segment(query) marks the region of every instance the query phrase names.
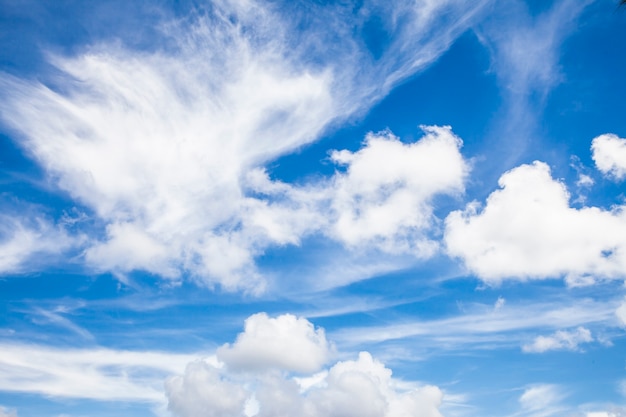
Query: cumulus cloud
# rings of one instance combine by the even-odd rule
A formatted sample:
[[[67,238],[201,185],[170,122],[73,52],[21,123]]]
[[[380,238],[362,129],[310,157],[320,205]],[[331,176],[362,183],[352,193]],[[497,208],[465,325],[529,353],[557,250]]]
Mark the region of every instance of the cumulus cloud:
[[[425,237],[425,232],[433,227],[432,200],[436,195],[461,193],[464,189],[464,184],[469,168],[459,151],[462,141],[452,133],[450,127],[423,127],[426,135],[414,144],[404,144],[389,132],[367,135],[364,148],[354,153],[346,150],[333,152],[330,157],[333,162],[346,166],[346,174],[338,174],[334,180],[335,187],[332,208],[338,218],[332,226],[332,235],[351,246],[365,245],[375,242],[381,248],[395,253],[406,252],[429,257],[437,246]]]
[[[322,328],[315,330],[313,325],[305,319],[286,314],[273,319],[262,313],[247,318],[244,331],[232,345],[226,345],[217,350],[217,356],[227,366],[203,361],[195,361],[189,364],[184,374],[170,377],[165,385],[170,411],[181,417],[221,416],[226,417],[257,416],[261,417],[292,416],[315,417],[406,417],[410,416],[429,417],[440,417],[439,408],[443,398],[443,392],[434,386],[414,386],[392,378],[392,371],[376,360],[367,352],[361,352],[356,360],[339,361],[327,369],[318,371],[325,360],[319,358],[320,354],[327,355],[328,348]],[[294,376],[293,371],[298,372],[299,376]]]
[[[254,411],[247,414],[262,417],[273,417],[285,415],[294,415],[306,417],[405,417],[409,416],[430,417],[440,417],[439,408],[444,394],[435,386],[425,386],[406,391],[400,390],[392,376],[391,371],[366,352],[361,352],[356,360],[338,362],[327,371],[317,377],[315,383],[305,387],[299,384],[300,380],[277,374],[267,375],[254,379],[238,379],[202,362],[196,362],[190,365],[184,375],[170,378],[166,384],[166,390],[169,400],[169,409],[176,415],[182,417],[194,417],[209,416],[240,417],[246,409]],[[250,401],[254,401],[254,407],[245,407]]]
[[[242,386],[225,380],[220,375],[218,369],[202,361],[195,361],[188,365],[183,376],[168,379],[165,386],[169,401],[168,407],[175,414],[181,416],[197,416],[216,417],[241,416],[246,399],[246,392]]]
[[[330,359],[333,348],[326,339],[324,330],[320,328],[316,329],[308,320],[288,314],[272,318],[268,317],[266,313],[258,313],[246,319],[243,333],[239,334],[236,341],[232,345],[226,344],[217,350],[217,357],[233,370],[254,371],[275,368],[288,371],[307,372],[315,372]]]
[[[626,210],[621,205],[609,211],[596,207],[571,208],[569,204],[569,195],[564,184],[552,178],[549,167],[544,163],[536,161],[532,164],[519,166],[504,174],[499,181],[500,189],[493,192],[488,198],[483,208],[476,202],[469,203],[464,211],[454,211],[446,218],[445,241],[449,254],[462,259],[470,270],[487,282],[498,283],[503,279],[510,278],[523,280],[565,277],[571,286],[593,283],[596,278],[608,279],[623,277],[626,266]]]
[[[626,175],[626,139],[617,136],[613,134],[603,134],[593,139],[591,148],[592,152],[592,157],[598,170],[599,170],[605,175],[612,178],[617,181],[623,180]]]
[[[107,39],[79,49],[75,56],[49,56],[56,75],[43,74],[36,82],[0,73],[0,117],[15,139],[40,164],[55,184],[88,210],[103,228],[98,236],[93,235],[85,251],[85,260],[93,269],[121,274],[141,269],[176,281],[186,274],[205,285],[254,292],[264,288],[254,260],[269,247],[296,243],[322,220],[305,206],[277,204],[248,185],[248,175],[271,161],[321,137],[328,127],[364,110],[387,93],[399,81],[432,63],[471,23],[473,17],[488,1],[415,2],[406,0],[390,6],[373,1],[355,9],[345,5],[311,5],[315,10],[302,11],[294,4],[284,14],[264,1],[215,2],[203,12],[161,23],[150,48],[140,51]],[[343,202],[352,212],[334,232],[338,238],[350,243],[359,236],[359,223],[369,224],[395,206],[404,209],[397,221],[385,221],[364,238],[384,241],[384,246],[392,245],[390,236],[401,236],[406,240],[407,230],[422,227],[430,215],[424,201],[408,195],[417,184],[410,180],[405,187],[380,182],[374,187],[391,186],[394,191],[389,201],[374,189],[359,189],[368,203],[363,216],[354,216],[356,195],[346,195]],[[381,51],[374,53],[360,36],[374,13],[381,18],[390,38]],[[427,211],[409,219],[407,211],[417,205]],[[404,244],[431,249],[421,238]],[[343,190],[350,181],[365,180],[348,173]],[[358,152],[353,157],[356,163],[367,154]],[[387,144],[392,153],[399,145]],[[436,177],[431,184],[442,185]]]
[[[529,353],[541,353],[552,350],[569,350],[574,351],[579,350],[579,345],[583,343],[588,343],[593,341],[593,338],[589,330],[583,327],[578,327],[577,329],[569,331],[565,330],[560,330],[549,336],[538,336],[531,344],[527,344],[522,347],[522,351]]]

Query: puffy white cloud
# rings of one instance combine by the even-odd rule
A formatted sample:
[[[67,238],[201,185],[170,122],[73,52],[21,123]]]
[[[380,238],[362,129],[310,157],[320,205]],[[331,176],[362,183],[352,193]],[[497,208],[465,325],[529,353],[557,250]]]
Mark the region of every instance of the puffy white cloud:
[[[597,168],[605,175],[613,178],[619,182],[626,177],[626,139],[617,136],[613,134],[603,134],[593,139],[591,148],[592,152],[592,156]]]
[[[11,134],[44,169],[55,184],[92,212],[98,224],[105,224],[101,234],[92,237],[85,254],[88,265],[120,275],[139,268],[174,280],[186,274],[207,286],[220,285],[228,290],[261,291],[264,285],[255,266],[255,258],[274,245],[297,244],[303,235],[319,228],[324,216],[315,215],[318,206],[303,203],[275,204],[274,197],[262,196],[248,181],[248,174],[277,158],[319,138],[330,124],[359,113],[386,94],[396,83],[434,61],[472,22],[472,18],[487,2],[454,1],[416,3],[408,0],[394,3],[393,7],[375,2],[355,11],[350,5],[312,5],[303,17],[297,8],[289,9],[285,15],[263,1],[215,2],[204,14],[162,22],[152,40],[160,43],[147,50],[137,50],[103,39],[98,45],[84,46],[76,56],[51,56],[50,63],[57,68],[55,79],[41,75],[42,82],[19,79],[0,73],[0,117]],[[412,197],[417,182],[411,180],[404,186],[378,181],[376,187],[391,186],[395,190],[389,199],[360,190],[368,201],[364,215],[346,219],[334,234],[348,243],[359,237],[384,241],[384,246],[395,246],[394,235],[409,241],[403,245],[428,252],[432,246],[422,239],[407,238],[407,229],[423,228],[429,216],[426,196]],[[358,38],[374,8],[391,34],[389,43],[377,57]],[[371,233],[361,237],[356,229],[360,224],[376,226]],[[404,210],[393,222],[383,215],[394,208]],[[353,210],[355,196],[347,195],[342,203]],[[349,173],[343,183],[366,180]],[[416,207],[427,210],[410,218],[408,211]],[[435,178],[420,185],[445,186]],[[423,165],[417,172],[441,174]],[[357,165],[366,152],[352,155]],[[400,146],[387,144],[393,153]]]
[[[532,164],[519,166],[504,174],[499,181],[500,189],[493,192],[488,198],[483,208],[476,202],[468,204],[465,210],[452,212],[446,219],[445,240],[450,255],[461,258],[470,270],[486,281],[496,283],[505,278],[526,279],[540,279],[565,276],[571,286],[591,283],[597,278],[622,278],[626,269],[626,211],[621,205],[609,211],[595,207],[573,208],[569,206],[569,195],[563,183],[552,178],[549,167],[544,163],[536,161]]]
[[[270,318],[264,313],[259,313],[249,317],[245,322],[244,332],[238,335],[237,339],[232,345],[226,344],[217,350],[217,357],[233,370],[254,371],[275,368],[288,371],[307,372],[313,372],[317,370],[328,361],[332,353],[333,348],[326,339],[324,330],[320,328],[315,329],[312,323],[304,318],[288,314],[282,315],[275,318]]]
[[[366,352],[361,352],[357,360],[338,362],[318,378],[315,384],[305,387],[300,386],[297,379],[278,374],[265,375],[256,379],[238,379],[204,363],[198,362],[190,365],[184,375],[169,379],[166,386],[170,410],[180,417],[194,417],[209,416],[240,417],[246,409],[246,397],[255,404],[253,416],[270,417],[293,415],[308,417],[440,417],[439,408],[444,394],[435,386],[425,386],[407,391],[400,390],[391,375],[391,371]]]
[[[433,227],[432,200],[436,195],[462,193],[469,168],[459,151],[462,141],[452,133],[450,127],[422,127],[426,135],[414,144],[404,144],[389,132],[367,135],[363,149],[353,153],[346,150],[333,152],[330,159],[336,163],[347,167],[345,174],[338,174],[334,180],[335,186],[332,208],[338,218],[332,226],[332,235],[351,246],[367,245],[375,242],[381,249],[393,252],[408,252],[428,257],[436,248],[436,243],[428,240],[424,233]]]
[[[541,353],[552,350],[578,350],[581,343],[588,343],[594,340],[590,331],[583,327],[578,327],[577,329],[570,331],[560,330],[549,336],[538,336],[531,344],[527,344],[522,347],[522,351],[529,353]]]
[[[246,321],[244,333],[240,334],[235,343],[218,349],[217,356],[226,366],[199,361],[190,363],[184,374],[169,378],[165,385],[170,409],[175,415],[182,417],[221,416],[227,417],[256,416],[263,417],[290,416],[316,417],[440,417],[439,408],[443,399],[443,392],[434,386],[417,387],[394,379],[390,370],[366,352],[361,352],[357,359],[337,362],[328,369],[315,373],[324,361],[308,357],[327,353],[328,349],[323,330],[317,330],[305,319],[286,314],[272,319],[263,314],[255,314]],[[306,372],[296,378],[291,371]]]
[[[167,380],[165,386],[169,401],[168,407],[175,415],[184,416],[228,417],[233,416],[240,417],[244,408],[246,399],[246,393],[242,386],[230,382],[221,377],[217,369],[203,361],[195,361],[188,365],[183,376],[172,377]]]

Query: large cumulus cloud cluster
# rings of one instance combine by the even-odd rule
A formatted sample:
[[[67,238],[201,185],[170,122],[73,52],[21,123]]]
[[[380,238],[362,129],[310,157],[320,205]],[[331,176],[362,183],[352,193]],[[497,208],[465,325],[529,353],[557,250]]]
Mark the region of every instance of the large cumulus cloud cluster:
[[[443,392],[435,386],[407,387],[392,377],[392,372],[368,353],[362,351],[355,360],[340,360],[327,369],[321,369],[335,354],[325,337],[322,329],[316,329],[305,319],[286,314],[272,319],[261,312],[248,318],[244,330],[232,345],[226,345],[217,350],[218,363],[200,360],[189,363],[183,375],[171,377],[165,384],[171,412],[180,417],[239,417],[246,416],[273,417],[295,415],[309,417],[358,417],[440,417],[439,408],[443,398]]]

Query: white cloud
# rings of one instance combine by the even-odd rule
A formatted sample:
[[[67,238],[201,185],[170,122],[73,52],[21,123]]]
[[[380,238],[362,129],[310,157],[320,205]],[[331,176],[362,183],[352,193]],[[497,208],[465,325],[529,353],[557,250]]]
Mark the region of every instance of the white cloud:
[[[388,92],[397,82],[432,63],[472,23],[472,19],[486,2],[451,1],[418,3],[406,0],[392,6],[369,4],[359,11],[345,5],[317,6],[299,21],[301,11],[291,8],[285,17],[263,1],[217,2],[203,15],[164,23],[155,38],[165,46],[139,51],[105,40],[71,57],[56,56],[49,59],[59,75],[45,84],[0,74],[0,116],[16,140],[36,159],[56,185],[92,211],[98,223],[105,225],[100,236],[93,236],[85,253],[87,263],[97,270],[111,271],[119,275],[138,269],[175,280],[186,274],[207,286],[220,285],[228,290],[261,291],[264,284],[255,266],[255,258],[274,245],[297,244],[304,234],[317,229],[322,218],[307,206],[275,204],[248,184],[248,174],[275,159],[319,138],[330,125],[365,110]],[[423,227],[428,212],[410,219],[407,211],[428,200],[416,200],[398,187],[391,200],[382,208],[367,207],[366,217],[357,220],[369,224],[393,207],[405,209],[394,224],[379,223],[377,230],[364,237],[392,242],[391,236],[403,236],[409,248],[430,252],[430,243],[406,238],[406,229]],[[366,44],[356,41],[372,10],[378,10],[392,36],[381,56],[374,57]],[[354,223],[335,233],[347,242],[356,233]]]
[[[246,392],[242,386],[227,381],[221,376],[216,368],[203,361],[195,361],[188,365],[183,376],[169,378],[166,382],[165,387],[169,401],[168,409],[178,416],[201,417],[226,417],[235,416],[240,417],[244,408],[246,399]]]
[[[626,269],[626,210],[621,206],[608,211],[595,207],[573,208],[569,206],[569,195],[564,185],[551,177],[549,166],[537,161],[530,165],[522,165],[502,175],[499,181],[501,189],[492,192],[482,210],[477,202],[469,203],[465,210],[452,212],[446,219],[445,241],[450,255],[461,258],[470,270],[487,282],[497,283],[503,279],[512,278],[521,280],[566,277],[570,285],[581,285],[595,282],[595,278],[622,278]]]
[[[498,10],[500,18],[487,20],[484,29],[479,31],[479,38],[493,51],[492,65],[502,82],[517,100],[523,100],[534,92],[544,95],[561,80],[559,61],[561,44],[571,30],[575,28],[574,24],[589,1],[564,0],[559,2],[555,2],[553,7],[532,18],[524,1],[509,1],[504,8]]]
[[[303,318],[287,314],[272,318],[268,317],[266,313],[259,313],[249,317],[245,322],[244,332],[238,335],[237,339],[232,345],[226,344],[217,350],[217,357],[233,370],[254,371],[275,368],[288,371],[307,372],[315,372],[330,359],[333,349],[327,340],[323,328],[315,329],[312,323]]]
[[[438,245],[424,235],[433,227],[432,200],[436,195],[462,193],[469,168],[459,151],[462,141],[452,133],[450,127],[423,127],[426,135],[414,144],[404,144],[389,132],[367,135],[363,149],[353,153],[346,150],[333,152],[330,157],[335,163],[347,166],[345,174],[337,174],[334,180],[335,187],[332,208],[337,217],[331,232],[335,237],[351,246],[367,245],[373,242],[382,249],[395,253],[407,252],[427,257],[431,255]]]
[[[0,417],[17,417],[17,412],[14,410],[10,410],[0,406]]]
[[[199,362],[190,365],[184,375],[171,378],[166,385],[170,411],[181,417],[219,416],[230,417],[241,416],[246,409],[257,411],[253,414],[262,417],[273,417],[287,415],[310,417],[404,417],[408,416],[441,417],[438,410],[444,395],[436,386],[425,386],[407,391],[399,389],[389,370],[381,363],[373,359],[369,353],[361,352],[357,360],[338,362],[325,373],[318,375],[315,384],[303,387],[298,384],[299,380],[279,374],[271,374],[255,379],[237,379],[203,363]],[[246,406],[254,401],[254,407]]]
[[[615,313],[620,323],[624,326],[626,326],[626,301],[625,301],[616,309]]]
[[[554,331],[560,329],[599,325],[609,327],[614,327],[615,302],[596,302],[589,300],[578,300],[574,303],[570,301],[563,302],[538,303],[515,305],[508,302],[505,307],[494,311],[493,305],[478,305],[460,315],[432,320],[412,320],[384,326],[367,326],[345,327],[330,335],[340,348],[345,348],[367,344],[378,345],[386,341],[406,339],[412,345],[418,344],[423,347],[429,347],[431,351],[441,351],[479,349],[513,348],[522,344],[527,337],[528,331],[542,329]],[[534,311],[531,316],[527,311]]]
[[[593,139],[591,148],[592,152],[592,157],[597,167],[603,174],[616,180],[620,181],[626,177],[626,139],[617,136],[613,134],[603,134]]]
[[[165,385],[170,409],[175,415],[183,417],[221,416],[226,417],[256,416],[261,417],[292,416],[313,417],[442,417],[438,410],[443,400],[443,392],[434,386],[417,386],[392,378],[392,371],[376,360],[367,352],[361,352],[357,359],[337,362],[328,369],[316,372],[328,358],[319,359],[320,352],[327,356],[328,347],[322,329],[315,330],[307,320],[286,314],[271,320],[264,314],[255,314],[246,321],[244,333],[240,334],[233,345],[227,345],[217,350],[217,357],[225,362],[225,366],[199,361],[190,363],[184,374],[170,377]],[[290,370],[301,373],[297,378]]]
[[[18,273],[30,270],[38,264],[44,263],[44,259],[53,258],[78,244],[81,237],[71,237],[61,226],[53,224],[49,219],[38,213],[33,212],[33,209],[28,209],[21,213],[28,212],[28,216],[13,214],[0,214],[0,274]]]
[[[0,390],[7,392],[18,392],[44,395],[54,397],[78,398],[108,401],[122,401],[160,403],[164,400],[162,387],[163,379],[168,375],[182,372],[187,364],[195,359],[197,355],[174,354],[154,352],[125,351],[106,349],[64,349],[41,346],[3,343],[0,348],[3,353],[0,358]]]
[[[574,351],[578,350],[580,344],[592,342],[593,338],[590,331],[583,327],[578,327],[577,329],[570,331],[560,330],[549,336],[539,336],[534,340],[532,344],[527,344],[522,347],[522,351],[529,353],[541,353],[552,350],[570,350]]]
[[[622,410],[617,410],[615,411],[599,411],[589,412],[585,414],[585,417],[622,417],[626,415],[626,412]]]
[[[520,404],[526,415],[527,414],[538,417],[543,416],[558,415],[559,410],[561,413],[563,410],[560,403],[565,396],[559,386],[550,384],[537,384],[526,389],[519,399]]]

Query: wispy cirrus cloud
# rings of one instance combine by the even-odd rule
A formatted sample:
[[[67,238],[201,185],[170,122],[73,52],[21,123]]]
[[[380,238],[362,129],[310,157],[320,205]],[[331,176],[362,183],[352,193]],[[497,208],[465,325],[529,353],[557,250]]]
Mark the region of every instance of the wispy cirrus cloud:
[[[159,403],[163,402],[162,383],[166,376],[183,371],[187,363],[196,359],[199,355],[192,355],[152,352],[126,351],[100,348],[88,349],[69,349],[3,342],[0,347],[3,353],[0,364],[3,371],[0,376],[0,389],[6,392],[17,392],[39,394],[56,397],[91,399],[97,400]]]
[[[523,345],[522,350],[527,353],[541,353],[553,350],[569,350],[574,351],[579,350],[579,345],[583,343],[588,343],[594,340],[589,330],[582,326],[570,331],[564,330],[560,330],[549,336],[537,336],[532,343]]]
[[[449,1],[441,2],[400,2],[391,7],[374,1],[356,9],[342,5],[311,5],[317,12],[299,10],[298,4],[285,12],[263,1],[217,2],[190,17],[162,21],[158,37],[163,46],[138,50],[106,39],[86,47],[74,56],[50,55],[49,61],[56,69],[56,76],[41,77],[45,82],[22,79],[4,73],[0,78],[3,94],[0,114],[13,137],[45,170],[54,183],[105,225],[84,247],[84,260],[95,270],[113,272],[121,277],[132,270],[143,270],[175,281],[185,274],[205,285],[255,292],[263,290],[264,282],[256,268],[254,259],[270,247],[297,243],[321,218],[299,207],[273,204],[271,198],[262,198],[247,181],[248,174],[278,157],[314,141],[336,123],[358,114],[385,95],[399,81],[432,63],[473,20],[486,2]],[[361,36],[371,18],[378,18],[390,36],[377,53]],[[289,228],[279,228],[272,215],[288,221]],[[323,26],[310,23],[310,15],[323,20]]]
[[[588,300],[578,301],[576,307],[566,303],[533,304],[513,305],[509,303],[494,311],[493,306],[481,305],[469,312],[453,317],[431,320],[410,320],[384,326],[369,326],[346,328],[334,332],[330,336],[340,347],[367,344],[377,344],[382,342],[405,339],[419,339],[422,344],[428,344],[442,350],[452,351],[459,349],[465,351],[471,347],[478,349],[493,349],[499,347],[517,348],[526,340],[528,332],[540,329],[555,330],[583,326],[593,326],[612,327],[616,325],[614,314],[615,306],[607,303]],[[531,316],[525,314],[530,308],[535,313]]]

